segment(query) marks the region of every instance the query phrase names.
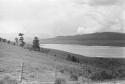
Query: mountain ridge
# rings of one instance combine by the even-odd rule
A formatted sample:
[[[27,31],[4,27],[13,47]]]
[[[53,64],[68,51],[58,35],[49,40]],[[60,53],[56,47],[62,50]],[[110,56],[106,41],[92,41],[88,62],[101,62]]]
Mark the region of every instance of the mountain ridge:
[[[99,33],[94,33],[81,35],[67,36],[58,36],[54,38],[44,39],[41,40],[41,43],[46,44],[72,44],[87,45],[93,45],[108,46],[125,46],[125,33],[109,32],[101,32]]]

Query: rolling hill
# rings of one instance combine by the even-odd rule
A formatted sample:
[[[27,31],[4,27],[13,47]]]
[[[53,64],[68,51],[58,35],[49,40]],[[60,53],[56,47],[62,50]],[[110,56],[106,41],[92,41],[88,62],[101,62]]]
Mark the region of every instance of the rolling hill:
[[[125,46],[125,33],[108,32],[103,32],[99,33],[85,34],[81,35],[67,36],[58,36],[54,38],[44,39],[41,40],[41,43],[44,44],[74,44],[83,45],[96,46],[94,45],[103,46]]]

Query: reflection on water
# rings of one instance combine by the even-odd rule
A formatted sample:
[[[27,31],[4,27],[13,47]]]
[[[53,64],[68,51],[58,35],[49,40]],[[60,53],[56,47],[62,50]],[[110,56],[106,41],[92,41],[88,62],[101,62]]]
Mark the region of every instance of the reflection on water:
[[[58,44],[42,44],[41,47],[49,48],[54,49],[65,51],[70,52],[76,54],[83,55],[91,57],[117,57],[117,58],[121,57],[125,57],[125,47],[117,47],[103,46],[86,46],[76,45],[72,45]]]

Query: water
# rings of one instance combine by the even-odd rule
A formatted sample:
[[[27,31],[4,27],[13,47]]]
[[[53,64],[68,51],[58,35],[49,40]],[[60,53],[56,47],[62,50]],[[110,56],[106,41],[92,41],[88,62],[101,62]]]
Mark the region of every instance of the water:
[[[124,58],[125,56],[125,47],[118,47],[104,46],[87,46],[77,45],[73,45],[59,44],[42,44],[41,47],[47,48],[60,50],[70,52],[76,54],[87,56],[92,57],[107,57],[122,58],[120,57]]]

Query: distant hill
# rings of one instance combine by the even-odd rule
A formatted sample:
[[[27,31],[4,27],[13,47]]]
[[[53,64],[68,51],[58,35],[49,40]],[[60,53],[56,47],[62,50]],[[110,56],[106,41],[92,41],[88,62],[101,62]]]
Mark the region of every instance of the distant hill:
[[[108,32],[101,32],[103,33],[99,33],[85,34],[81,35],[67,36],[60,36],[53,38],[46,39],[42,39],[41,42],[43,44],[76,44],[83,45],[96,46],[94,45],[103,46],[125,46],[125,33]]]

